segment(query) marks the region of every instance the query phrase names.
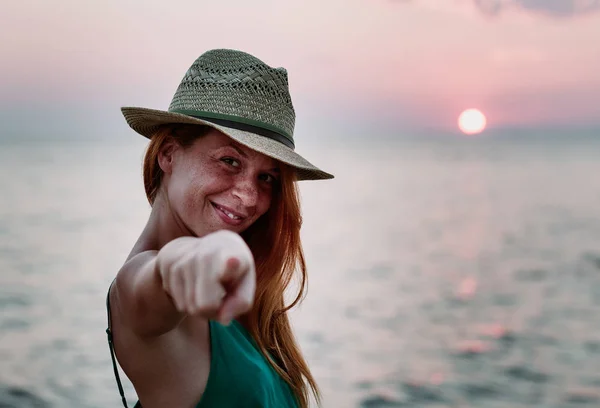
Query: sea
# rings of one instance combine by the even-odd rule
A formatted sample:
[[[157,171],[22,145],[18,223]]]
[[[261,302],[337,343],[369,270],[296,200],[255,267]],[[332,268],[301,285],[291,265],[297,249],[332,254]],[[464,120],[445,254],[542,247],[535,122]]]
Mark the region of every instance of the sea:
[[[440,135],[358,140],[324,144],[307,143],[298,150],[320,167],[337,175],[333,181],[300,182],[304,220],[302,234],[309,275],[308,291],[304,302],[290,313],[295,333],[322,393],[323,408],[439,407],[600,407],[600,132],[572,132],[566,129],[551,134],[503,133],[474,136]],[[140,169],[146,142],[136,138],[119,141],[2,141],[0,150],[0,408],[92,408],[121,406],[107,343],[105,297],[109,285],[144,226],[150,211],[143,189]],[[137,400],[133,386],[124,378],[129,407]]]

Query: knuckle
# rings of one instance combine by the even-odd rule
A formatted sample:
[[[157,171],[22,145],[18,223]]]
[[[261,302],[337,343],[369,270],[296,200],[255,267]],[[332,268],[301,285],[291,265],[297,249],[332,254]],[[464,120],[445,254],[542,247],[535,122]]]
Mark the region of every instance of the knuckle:
[[[217,233],[220,239],[224,239],[225,243],[237,245],[241,244],[245,244],[245,242],[242,237],[238,234],[234,232],[227,230],[221,230],[217,232]]]
[[[215,258],[215,253],[214,249],[203,249],[199,251],[195,254],[192,264],[193,264],[193,268],[197,271],[201,271],[207,269],[209,269]]]
[[[171,275],[178,276],[185,270],[185,263],[184,261],[180,259],[174,263],[171,269]]]

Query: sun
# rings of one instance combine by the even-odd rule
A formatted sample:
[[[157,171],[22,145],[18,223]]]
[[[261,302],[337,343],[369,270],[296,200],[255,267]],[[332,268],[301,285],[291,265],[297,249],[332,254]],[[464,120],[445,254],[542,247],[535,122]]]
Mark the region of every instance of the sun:
[[[481,133],[485,129],[487,122],[485,115],[481,111],[477,109],[467,109],[461,113],[458,119],[458,125],[461,131],[466,134],[471,135]]]

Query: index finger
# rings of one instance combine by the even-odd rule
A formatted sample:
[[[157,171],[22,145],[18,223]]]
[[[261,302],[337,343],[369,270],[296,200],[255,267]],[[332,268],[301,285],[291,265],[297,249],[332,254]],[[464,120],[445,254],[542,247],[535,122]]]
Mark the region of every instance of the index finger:
[[[220,283],[225,286],[229,286],[234,285],[243,276],[246,271],[242,261],[238,257],[234,256],[225,256],[224,268],[219,278]]]
[[[223,303],[218,313],[218,318],[223,324],[227,324],[235,317],[247,312],[251,309],[254,299],[256,287],[256,282],[254,270],[249,270],[233,283],[234,284],[228,288],[226,297],[223,299]]]

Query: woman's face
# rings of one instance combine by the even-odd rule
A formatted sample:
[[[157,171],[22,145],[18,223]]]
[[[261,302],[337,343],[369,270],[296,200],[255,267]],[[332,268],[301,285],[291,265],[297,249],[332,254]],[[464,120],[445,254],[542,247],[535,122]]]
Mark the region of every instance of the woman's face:
[[[274,192],[279,182],[279,171],[276,160],[254,151],[236,142],[217,130],[211,130],[208,134],[196,140],[193,145],[185,149],[175,143],[171,147],[171,151],[159,159],[165,175],[166,188],[171,209],[176,222],[186,232],[196,236],[202,236],[218,230],[225,229],[239,233],[244,231],[269,209]]]

